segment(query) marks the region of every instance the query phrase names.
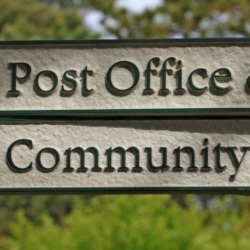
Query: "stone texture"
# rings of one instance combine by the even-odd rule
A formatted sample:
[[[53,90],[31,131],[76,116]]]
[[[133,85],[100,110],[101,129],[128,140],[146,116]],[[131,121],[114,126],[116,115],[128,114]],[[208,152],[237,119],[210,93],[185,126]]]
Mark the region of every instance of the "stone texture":
[[[249,61],[250,53],[249,47],[231,43],[215,45],[207,44],[186,44],[182,46],[173,44],[162,44],[153,43],[149,44],[133,45],[126,44],[116,45],[109,44],[101,46],[71,45],[45,45],[1,46],[0,51],[0,65],[1,83],[0,110],[49,110],[54,109],[58,110],[119,109],[156,109],[185,108],[236,108],[249,107],[250,95],[245,92],[244,87],[247,79],[250,75]],[[108,92],[105,86],[105,79],[109,67],[115,63],[124,60],[132,62],[138,67],[140,73],[140,79],[134,90],[128,96],[115,96]],[[170,94],[166,96],[159,96],[158,92],[160,88],[160,73],[163,61],[172,56],[183,62],[183,87],[188,91],[183,95],[173,95],[176,83],[173,76],[167,76],[167,85],[170,90]],[[27,62],[32,68],[31,76],[22,84],[17,83],[17,89],[21,91],[21,96],[5,98],[10,87],[11,70],[7,68],[10,62]],[[40,97],[33,91],[34,78],[42,70],[52,70],[57,74],[59,81],[54,93],[47,97]],[[209,91],[209,79],[214,71],[220,68],[227,68],[232,73],[232,80],[228,83],[219,83],[220,86],[231,86],[233,90],[222,96],[215,95]],[[77,72],[76,80],[78,85],[75,94],[70,97],[61,97],[60,93],[62,76],[64,72],[71,69]],[[208,78],[203,79],[199,76],[194,77],[195,84],[199,87],[208,87],[204,94],[200,96],[192,95],[187,89],[187,82],[189,74],[194,70],[202,67],[207,70]],[[142,95],[145,84],[145,71],[148,61],[154,57],[159,57],[161,61],[160,65],[156,68],[157,72],[156,76],[151,75],[151,86],[155,93],[151,95]],[[128,88],[132,82],[132,76],[127,70],[116,68],[111,76],[115,86],[122,89]],[[94,75],[88,77],[88,87],[93,89],[93,93],[87,97],[81,96],[81,80],[80,73],[86,66],[93,71]],[[50,81],[44,81],[43,89],[51,88]],[[17,75],[22,77],[25,73],[20,70]]]
[[[227,152],[221,152],[221,164],[227,166],[225,170],[219,173],[215,170],[215,157],[214,148],[220,143],[221,147],[236,147],[235,152],[240,162],[242,156],[241,147],[250,147],[249,120],[164,120],[131,120],[129,121],[101,121],[63,122],[56,124],[6,124],[0,125],[1,136],[0,167],[0,188],[45,188],[49,187],[58,188],[81,188],[96,187],[127,188],[131,187],[162,188],[180,187],[184,189],[191,187],[203,188],[212,187],[216,188],[221,187],[240,187],[244,188],[249,187],[250,179],[249,165],[250,161],[250,152],[247,152],[244,158],[234,181],[229,180],[230,176],[236,172]],[[85,173],[79,173],[75,171],[68,173],[63,172],[66,162],[64,153],[68,148],[72,148],[81,147],[85,149],[89,147],[96,147],[100,153],[99,166],[103,168],[101,172],[96,173],[89,170]],[[134,165],[134,159],[132,153],[127,153],[127,164],[129,171],[125,173],[116,171],[120,167],[120,156],[115,152],[113,156],[113,166],[116,170],[111,173],[102,171],[107,166],[107,158],[104,152],[110,147],[115,148],[121,146],[126,149],[132,146],[138,147],[140,154],[140,165],[144,170],[140,173],[134,173],[130,171]],[[35,159],[38,152],[44,147],[51,147],[57,150],[60,156],[60,161],[56,169],[50,173],[42,173],[36,168]],[[13,173],[6,164],[6,153],[10,144],[19,139],[32,139],[33,149],[29,149],[24,145],[15,146],[12,153],[13,160],[20,168],[25,167],[31,162],[33,162],[32,170],[26,173]],[[187,153],[181,153],[181,166],[185,169],[181,172],[173,172],[172,169],[175,165],[175,158],[173,152],[174,148],[190,146],[195,150],[197,172],[187,172],[190,162]],[[151,147],[153,152],[153,162],[157,167],[162,161],[159,147],[166,147],[169,170],[152,173],[147,168],[147,159],[144,151],[145,147]],[[201,172],[200,169],[203,164],[201,153],[205,137],[209,140],[208,146],[210,172]],[[50,154],[45,153],[41,160],[45,167],[50,167],[55,163]],[[86,167],[93,168],[93,161],[90,153],[86,153]],[[79,166],[79,159],[76,153],[72,158],[72,167],[76,170]]]

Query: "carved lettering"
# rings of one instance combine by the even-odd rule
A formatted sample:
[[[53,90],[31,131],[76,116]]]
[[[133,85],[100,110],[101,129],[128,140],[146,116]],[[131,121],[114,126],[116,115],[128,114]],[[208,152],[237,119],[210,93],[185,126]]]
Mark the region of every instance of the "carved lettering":
[[[235,172],[229,176],[229,181],[234,181],[238,172],[247,153],[250,149],[250,147],[246,146],[240,147],[242,154],[239,158],[236,154],[237,147],[227,146],[229,147],[221,146],[220,142],[213,148],[210,149],[210,151],[214,153],[214,160],[209,156],[209,141],[206,137],[203,141],[203,148],[199,151],[201,156],[201,165],[197,167],[196,162],[198,151],[191,146],[179,147],[174,148],[172,152],[174,155],[174,165],[169,167],[168,162],[169,155],[167,153],[170,149],[166,147],[159,147],[159,153],[153,153],[153,149],[150,147],[146,147],[142,149],[132,146],[126,149],[122,146],[118,146],[113,148],[109,148],[102,153],[97,147],[92,146],[85,149],[79,146],[72,149],[70,148],[64,151],[65,159],[63,163],[64,167],[61,172],[67,173],[76,172],[81,173],[85,173],[90,171],[98,173],[127,172],[139,173],[146,169],[152,173],[173,171],[177,173],[184,171],[190,173],[199,171],[200,172],[206,174],[211,171],[215,171],[218,175],[230,166],[224,166],[221,161],[222,156],[228,155],[229,159],[231,160],[232,166]],[[35,163],[37,170],[43,173],[49,173],[55,171],[60,163],[61,166],[62,162],[59,153],[56,148],[46,147],[37,152],[35,159]],[[27,160],[26,167],[21,167],[16,164],[13,158],[13,151],[15,151],[17,146],[26,146],[29,150],[33,150],[33,142],[29,139],[20,139],[13,142],[8,148],[6,154],[6,163],[10,170],[15,173],[26,173],[32,170],[32,159]],[[90,166],[85,164],[85,157],[86,153],[92,156],[93,162]],[[49,164],[42,161],[42,156],[49,154],[53,157]],[[79,160],[76,166],[72,166],[72,157],[73,153]],[[99,158],[106,156],[106,166],[100,166]],[[127,163],[128,152],[133,158],[132,165]],[[114,156],[120,160],[118,165],[113,164],[118,161],[113,161]],[[141,160],[142,156],[145,160],[145,164],[141,167]],[[208,161],[214,161],[214,169],[211,166],[211,162]],[[155,159],[161,164],[155,164]],[[22,154],[22,158],[26,157]],[[186,166],[185,164],[183,159],[185,159]]]

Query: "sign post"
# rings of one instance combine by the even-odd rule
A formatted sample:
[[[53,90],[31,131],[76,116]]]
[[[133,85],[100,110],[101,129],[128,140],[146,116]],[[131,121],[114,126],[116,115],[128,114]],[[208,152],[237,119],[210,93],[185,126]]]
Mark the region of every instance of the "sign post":
[[[248,192],[250,188],[250,122],[249,118],[250,114],[250,41],[244,39],[230,40],[190,40],[109,41],[19,42],[2,42],[0,49],[1,92],[0,97],[0,143],[0,193],[35,192],[47,193],[52,192],[90,192],[107,193],[172,192],[176,191],[193,192],[197,191]]]

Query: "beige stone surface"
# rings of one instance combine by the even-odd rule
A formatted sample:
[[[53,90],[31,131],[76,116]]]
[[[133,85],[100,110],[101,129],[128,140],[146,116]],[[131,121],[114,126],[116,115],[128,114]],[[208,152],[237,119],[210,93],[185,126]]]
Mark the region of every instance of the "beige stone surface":
[[[250,95],[246,93],[244,87],[247,79],[250,75],[250,50],[247,45],[243,46],[236,43],[218,44],[186,44],[182,46],[173,44],[152,43],[132,45],[126,44],[88,45],[37,45],[1,46],[0,51],[0,69],[1,81],[0,110],[73,110],[126,109],[160,109],[183,108],[249,108]],[[122,97],[113,95],[107,91],[105,84],[106,74],[111,65],[122,60],[133,62],[138,68],[140,73],[139,82],[133,91],[128,95]],[[183,87],[187,92],[182,95],[174,95],[176,81],[173,76],[167,76],[167,84],[171,94],[164,96],[158,95],[161,80],[160,73],[164,61],[171,56],[182,61]],[[57,74],[59,81],[55,91],[49,97],[40,97],[33,90],[35,75],[44,70],[51,70]],[[30,77],[21,84],[17,82],[17,88],[22,94],[17,97],[6,97],[7,93],[10,88],[11,78],[11,70],[7,68],[9,63],[24,62],[30,64],[32,71]],[[231,86],[231,91],[224,95],[214,95],[209,88],[209,79],[214,71],[220,68],[227,68],[232,73],[232,80],[227,83],[217,83],[222,87]],[[60,97],[60,91],[62,84],[62,74],[68,70],[76,70],[77,89],[74,95],[70,97]],[[199,76],[194,76],[194,82],[199,87],[208,87],[203,95],[195,96],[187,91],[187,82],[189,74],[197,68],[203,68],[207,70],[208,77],[203,79]],[[151,88],[156,92],[151,95],[142,95],[146,81],[144,75],[148,62],[154,57],[160,57],[160,64],[156,69],[156,76],[151,75]],[[125,89],[131,86],[133,76],[124,68],[116,68],[112,75],[114,85],[118,88]],[[80,73],[86,66],[93,71],[94,75],[88,77],[88,87],[93,89],[93,93],[87,97],[81,95],[81,80]],[[41,79],[41,85],[45,90],[51,87],[49,79]],[[23,76],[25,72],[18,70],[18,76]],[[174,73],[177,68],[173,67]],[[156,68],[152,64],[152,69]]]
[[[95,188],[110,188],[114,190],[123,189],[143,188],[155,190],[159,188],[163,190],[178,188],[185,190],[196,188],[202,190],[207,188],[222,189],[232,188],[236,190],[250,188],[250,132],[250,120],[237,118],[241,108],[249,108],[250,98],[250,90],[246,91],[246,82],[250,74],[250,44],[239,42],[194,43],[190,42],[180,43],[115,43],[98,44],[32,44],[0,45],[0,56],[1,91],[0,98],[0,191],[6,189],[40,189],[53,188],[57,190],[78,188],[82,189]],[[5,115],[15,111],[36,111],[32,114],[46,115],[48,111],[66,110],[70,116],[71,110],[84,111],[92,110],[99,111],[129,110],[140,109],[131,119],[102,119],[97,117],[89,120],[81,120],[79,116],[72,120],[65,116],[65,120],[53,119],[53,113],[49,121],[44,116],[37,120],[33,118],[15,121]],[[129,61],[137,66],[140,74],[138,84],[128,95],[118,96],[109,92],[106,86],[107,70],[118,61]],[[177,119],[150,118],[141,117],[144,112],[153,111],[149,115],[154,115],[154,110],[203,109],[211,110],[211,116],[214,109],[220,110],[236,108],[231,114],[234,118],[220,119],[217,112],[217,119],[196,119],[181,116]],[[161,71],[165,60],[171,56],[182,62],[182,82],[185,93],[181,95],[175,95],[176,81],[173,75],[167,75],[167,83],[170,93],[164,96],[158,94],[161,84]],[[92,172],[93,158],[90,152],[85,153],[86,172],[76,172],[80,165],[79,155],[72,152],[71,163],[73,172],[65,172],[67,156],[65,151],[77,147],[84,149],[95,147],[99,153],[99,166],[102,172]],[[121,165],[121,155],[116,152],[112,153],[112,164],[115,172],[105,172],[108,163],[107,150],[119,147],[128,148],[135,147],[139,150],[141,173],[133,173],[134,155],[130,152],[126,153],[127,172],[118,172]],[[34,80],[38,73],[45,70],[53,71],[58,76],[58,84],[52,94],[46,97],[39,96],[34,90]],[[15,97],[6,95],[11,88],[12,74],[8,63],[28,63],[32,70],[30,76],[21,83],[17,81],[17,89],[21,94]],[[41,149],[52,147],[59,155],[59,162],[54,171],[46,173],[38,170],[36,158]],[[225,68],[231,72],[232,77],[230,81],[217,83],[221,87],[232,87],[229,92],[219,95],[211,91],[210,76],[219,68]],[[112,74],[112,79],[116,88],[123,89],[129,88],[133,80],[131,73],[124,68],[115,68]],[[63,75],[67,70],[76,70],[74,79],[78,84],[73,96],[65,97],[60,96],[60,90],[65,84],[62,79]],[[32,141],[32,150],[25,145],[15,145],[10,156],[18,168],[23,169],[32,163],[32,169],[24,173],[12,172],[7,163],[7,152],[11,144],[20,139]],[[189,172],[190,160],[188,153],[180,152],[180,164],[184,170],[180,172],[173,171],[176,164],[175,149],[190,147],[195,151],[195,164],[197,171]],[[152,64],[151,69],[155,70],[155,75],[151,74],[151,87],[155,92],[149,96],[142,93],[145,87],[145,72],[148,62],[155,57],[159,57],[161,63],[156,67]],[[194,84],[200,88],[207,87],[203,94],[195,95],[189,91],[187,84],[190,73],[199,68],[206,69],[208,77],[204,79],[197,75],[193,77]],[[153,157],[152,161],[155,166],[162,165],[162,153],[158,151],[164,148],[167,152],[166,158],[169,169],[153,172],[148,168],[147,148],[151,148]],[[94,73],[88,77],[88,87],[94,91],[88,96],[83,96],[81,92],[82,80],[80,74],[86,67]],[[50,153],[42,153],[41,163],[48,168],[54,165],[55,160]],[[50,78],[42,78],[38,81],[42,89],[47,90],[51,88]],[[203,172],[204,153],[207,149],[208,155],[208,164],[212,169],[208,172]],[[226,168],[219,172],[216,167],[219,146],[220,164]],[[21,78],[26,73],[19,67],[16,75]],[[178,70],[172,67],[173,73]],[[236,173],[235,179],[230,177]],[[182,111],[181,115],[188,115]],[[35,112],[41,110],[46,112]],[[243,114],[249,116],[248,112]]]
[[[250,152],[246,152],[234,181],[230,181],[230,175],[234,174],[235,170],[227,152],[221,152],[221,164],[226,166],[226,170],[219,173],[215,170],[215,157],[214,148],[220,143],[221,147],[235,147],[235,153],[239,162],[243,155],[241,147],[250,147],[249,120],[133,120],[121,121],[95,121],[65,122],[37,124],[32,123],[20,124],[0,124],[0,188],[82,188],[95,187],[99,188],[106,187],[117,188],[140,187],[152,188],[159,187],[179,187],[183,188],[194,187],[202,188],[207,187],[250,187]],[[94,147],[99,150],[99,165],[102,171],[97,173],[90,170],[93,165],[91,154],[86,152],[86,166],[90,169],[85,173],[79,173],[75,171],[68,173],[63,172],[66,162],[65,149],[79,147],[85,148]],[[104,152],[110,147],[114,148],[120,146],[126,149],[132,146],[138,147],[140,154],[140,165],[144,170],[140,173],[130,172],[134,165],[134,159],[131,153],[126,154],[128,171],[124,173],[117,171],[120,165],[120,156],[115,152],[113,156],[113,166],[116,170],[112,173],[104,172],[103,170],[107,165],[107,157]],[[39,151],[46,147],[52,147],[60,154],[60,161],[54,172],[46,173],[41,172],[36,168],[35,159]],[[190,163],[187,153],[181,153],[181,165],[185,169],[181,172],[172,172],[175,162],[175,158],[173,152],[174,148],[189,146],[195,150],[195,158],[198,172],[187,172]],[[26,173],[13,173],[6,164],[6,153],[11,143],[20,139],[30,139],[34,147],[30,149],[24,145],[14,146],[12,154],[13,162],[20,168],[25,167],[32,162],[32,170]],[[166,147],[169,170],[153,173],[148,170],[146,154],[144,151],[145,147],[151,147],[153,152],[153,163],[157,166],[161,164],[161,155],[159,151],[159,147]],[[208,154],[209,166],[213,169],[209,172],[200,172],[203,162],[200,152],[204,148],[203,144],[204,138],[208,138]],[[45,167],[51,167],[54,163],[54,159],[49,153],[45,153],[41,159]],[[76,153],[72,158],[72,167],[76,170],[79,166],[79,159]]]

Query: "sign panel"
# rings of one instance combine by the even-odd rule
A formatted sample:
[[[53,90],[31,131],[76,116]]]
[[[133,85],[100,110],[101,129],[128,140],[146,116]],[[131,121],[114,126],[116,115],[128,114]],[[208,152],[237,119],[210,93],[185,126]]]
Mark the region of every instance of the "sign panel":
[[[0,158],[0,192],[13,192],[32,191],[51,192],[55,191],[62,192],[143,192],[158,191],[164,192],[178,190],[186,191],[198,190],[229,191],[250,190],[250,137],[249,130],[250,120],[199,120],[195,119],[185,120],[139,120],[133,119],[131,120],[112,120],[102,121],[98,120],[86,121],[63,121],[53,122],[49,121],[41,123],[30,121],[23,122],[3,121],[0,127],[0,141],[1,145]]]
[[[48,111],[52,111],[51,115],[84,116],[108,115],[113,116],[131,115],[135,116],[156,115],[237,115],[249,116],[250,100],[250,40],[220,40],[194,40],[168,41],[164,40],[140,41],[100,41],[74,42],[70,41],[58,42],[0,42],[0,51],[1,92],[0,99],[0,114],[31,115],[44,115],[40,111],[45,111],[48,116]]]
[[[212,191],[237,192],[250,191],[250,131],[250,39],[234,39],[220,40],[172,40],[88,41],[0,42],[0,70],[1,74],[0,115],[0,192],[63,192],[101,192],[105,193],[134,192]]]

